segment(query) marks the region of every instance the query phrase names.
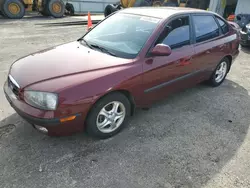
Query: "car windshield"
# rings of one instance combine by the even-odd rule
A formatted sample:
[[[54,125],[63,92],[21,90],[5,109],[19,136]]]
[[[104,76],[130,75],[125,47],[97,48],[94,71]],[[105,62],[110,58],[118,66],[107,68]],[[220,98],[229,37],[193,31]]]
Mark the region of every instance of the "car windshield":
[[[146,42],[153,31],[156,27],[160,19],[156,18],[121,13],[117,13],[102,22],[94,28],[83,38],[86,44],[94,49],[99,50],[105,53],[119,57],[124,58],[135,58],[143,47]]]

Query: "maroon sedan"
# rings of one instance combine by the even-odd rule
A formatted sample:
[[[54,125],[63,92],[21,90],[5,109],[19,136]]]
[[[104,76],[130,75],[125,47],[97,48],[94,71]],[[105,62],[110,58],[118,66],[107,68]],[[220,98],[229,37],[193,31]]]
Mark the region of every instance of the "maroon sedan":
[[[35,53],[18,60],[11,66],[4,90],[8,100],[17,113],[38,129],[50,135],[66,135],[86,129],[89,134],[101,138],[106,138],[114,135],[121,130],[129,116],[133,114],[136,107],[147,108],[154,102],[162,99],[172,93],[197,84],[206,80],[213,86],[219,86],[224,80],[231,67],[233,61],[239,53],[239,36],[236,30],[231,26],[220,16],[207,11],[183,8],[128,8],[115,13],[105,19],[79,40]]]

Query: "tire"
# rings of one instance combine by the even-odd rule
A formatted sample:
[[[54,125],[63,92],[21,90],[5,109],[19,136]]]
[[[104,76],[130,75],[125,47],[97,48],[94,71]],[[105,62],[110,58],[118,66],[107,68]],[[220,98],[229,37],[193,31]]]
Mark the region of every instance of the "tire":
[[[230,62],[228,58],[224,58],[217,66],[212,75],[210,79],[209,80],[209,84],[213,87],[217,87],[223,83],[227,75],[230,68]],[[221,75],[220,78],[217,71],[219,71],[219,69],[223,72],[223,75]],[[221,67],[221,66],[225,67],[222,69],[224,70],[220,69]]]
[[[61,0],[49,0],[47,4],[44,6],[46,6],[45,9],[45,13],[48,13],[48,16],[51,16],[55,18],[59,18],[63,17],[63,16],[65,12],[65,5],[63,1]]]
[[[14,19],[19,19],[23,18],[23,17],[25,14],[25,8],[23,3],[19,0],[7,0],[3,3],[2,8],[2,12],[7,18]]]
[[[114,12],[118,10],[113,4],[110,4],[106,6],[104,12],[104,16],[106,17],[113,13]]]
[[[122,129],[131,113],[131,106],[129,101],[126,96],[122,94],[117,92],[118,93],[113,93],[103,97],[95,104],[89,113],[86,120],[86,130],[89,135],[96,138],[105,139],[111,137],[115,135]],[[115,119],[119,117],[114,114],[112,118],[111,114],[114,109],[114,105],[112,104],[119,104],[119,106],[117,110],[119,116],[122,116],[118,119]],[[109,119],[107,117],[99,113],[104,110],[102,109],[106,108],[104,112],[106,112],[110,113],[109,117],[111,121],[107,120]],[[105,122],[108,124],[102,128],[99,127]],[[113,125],[116,125],[114,129],[112,129],[112,125],[111,120],[112,121],[115,122]],[[123,116],[122,114],[121,112],[124,112]]]
[[[68,3],[66,3],[65,9],[68,11],[69,15],[73,16],[75,13],[74,6],[72,4]]]

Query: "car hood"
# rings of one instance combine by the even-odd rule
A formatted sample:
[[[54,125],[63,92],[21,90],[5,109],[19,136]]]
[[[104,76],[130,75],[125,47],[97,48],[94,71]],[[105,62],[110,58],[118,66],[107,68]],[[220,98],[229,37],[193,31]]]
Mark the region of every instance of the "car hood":
[[[74,74],[91,71],[108,68],[119,66],[124,64],[131,63],[131,60],[116,57],[97,51],[96,51],[84,46],[77,41],[73,42],[48,49],[32,54],[16,61],[12,66],[10,70],[10,73],[12,76],[20,86],[22,88],[32,84],[51,79]]]

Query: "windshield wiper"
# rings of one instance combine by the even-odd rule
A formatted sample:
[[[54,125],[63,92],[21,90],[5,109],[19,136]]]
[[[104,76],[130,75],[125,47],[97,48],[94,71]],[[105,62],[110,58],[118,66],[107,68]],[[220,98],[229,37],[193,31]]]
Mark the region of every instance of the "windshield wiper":
[[[77,40],[79,41],[83,41],[89,48],[93,49],[91,45],[85,40],[86,39],[81,38]]]
[[[94,44],[90,44],[90,45],[92,48],[96,48],[102,51],[103,52],[116,57],[118,56],[112,52],[111,52],[107,49],[98,45]]]
[[[88,47],[92,49],[95,48],[96,48],[102,51],[103,52],[113,56],[117,57],[117,55],[111,52],[107,49],[103,47],[98,46],[100,45],[92,44],[88,43],[85,39],[81,38],[77,40],[79,41],[83,41]]]

